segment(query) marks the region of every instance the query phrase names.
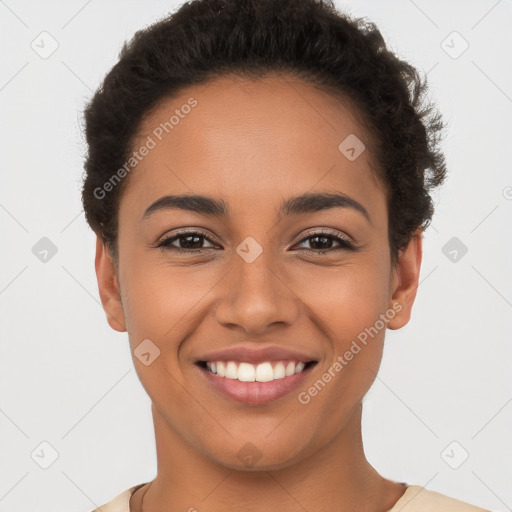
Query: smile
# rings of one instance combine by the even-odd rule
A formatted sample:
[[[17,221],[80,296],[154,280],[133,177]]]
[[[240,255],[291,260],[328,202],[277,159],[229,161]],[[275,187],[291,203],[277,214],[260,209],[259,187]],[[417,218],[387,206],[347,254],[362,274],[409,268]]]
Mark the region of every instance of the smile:
[[[267,361],[257,364],[253,364],[242,361],[199,361],[197,365],[210,384],[225,396],[248,405],[259,405],[273,401],[290,393],[301,384],[306,376],[317,363],[316,361],[302,362],[290,360],[282,360],[280,361]]]

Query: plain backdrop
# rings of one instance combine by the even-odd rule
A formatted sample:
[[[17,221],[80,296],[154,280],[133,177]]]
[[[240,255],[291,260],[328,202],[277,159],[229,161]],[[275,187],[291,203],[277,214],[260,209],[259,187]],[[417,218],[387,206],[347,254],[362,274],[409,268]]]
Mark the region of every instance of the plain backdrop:
[[[156,458],[150,402],[135,373],[126,335],[109,328],[100,302],[94,268],[95,236],[85,223],[80,197],[85,147],[81,111],[117,58],[122,45],[137,30],[159,19],[182,2],[156,0],[47,2],[0,0],[0,220],[2,249],[0,253],[0,512],[86,512],[105,503],[130,486],[155,478]],[[512,510],[512,381],[511,364],[512,272],[511,265],[512,177],[510,160],[512,103],[512,0],[450,1],[403,0],[385,1],[359,1],[336,4],[377,24],[391,49],[429,75],[430,93],[450,126],[444,145],[449,171],[447,183],[436,197],[437,213],[425,236],[421,280],[410,324],[398,331],[388,331],[381,369],[364,405],[363,436],[368,461],[385,477],[423,486],[496,511]],[[39,244],[50,247],[46,263],[37,256]]]

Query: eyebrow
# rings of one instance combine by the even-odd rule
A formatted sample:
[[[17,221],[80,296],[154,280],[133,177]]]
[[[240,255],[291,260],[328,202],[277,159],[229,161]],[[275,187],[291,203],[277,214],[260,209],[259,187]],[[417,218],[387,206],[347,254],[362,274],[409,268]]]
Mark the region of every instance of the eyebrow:
[[[338,207],[351,209],[356,211],[363,215],[371,225],[372,223],[368,211],[358,202],[352,198],[342,193],[325,193],[307,193],[289,198],[282,203],[279,210],[279,217],[284,217],[315,212]],[[169,209],[178,209],[197,213],[226,218],[229,214],[229,207],[224,200],[201,195],[166,195],[153,202],[145,211],[141,220],[144,220],[156,212]]]

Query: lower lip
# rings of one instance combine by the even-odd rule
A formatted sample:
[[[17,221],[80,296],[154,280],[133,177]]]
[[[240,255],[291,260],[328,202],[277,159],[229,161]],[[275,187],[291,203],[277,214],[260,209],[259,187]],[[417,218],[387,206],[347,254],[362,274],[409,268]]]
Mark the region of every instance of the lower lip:
[[[238,402],[250,405],[258,405],[265,404],[286,396],[301,385],[310,372],[317,364],[313,364],[301,372],[291,376],[266,382],[243,382],[238,380],[221,377],[198,365],[198,367],[211,385],[226,396]]]

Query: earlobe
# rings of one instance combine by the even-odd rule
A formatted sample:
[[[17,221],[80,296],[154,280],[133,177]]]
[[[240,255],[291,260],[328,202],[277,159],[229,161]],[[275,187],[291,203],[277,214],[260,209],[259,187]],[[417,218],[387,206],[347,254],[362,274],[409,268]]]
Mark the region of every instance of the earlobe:
[[[409,243],[405,249],[399,253],[399,258],[394,270],[392,282],[392,295],[390,305],[397,314],[388,322],[387,327],[393,330],[401,328],[409,322],[418,286],[420,270],[422,258],[422,240],[423,230],[420,228],[414,232]]]
[[[119,332],[126,332],[126,326],[117,277],[114,264],[106,246],[102,239],[97,234],[96,243],[96,248],[95,267],[100,297],[109,325],[115,330]]]

